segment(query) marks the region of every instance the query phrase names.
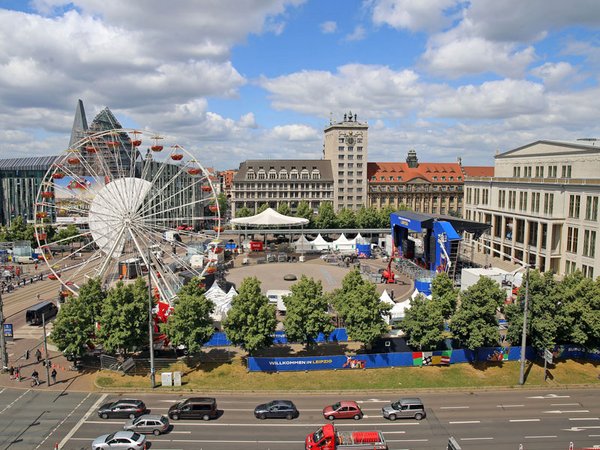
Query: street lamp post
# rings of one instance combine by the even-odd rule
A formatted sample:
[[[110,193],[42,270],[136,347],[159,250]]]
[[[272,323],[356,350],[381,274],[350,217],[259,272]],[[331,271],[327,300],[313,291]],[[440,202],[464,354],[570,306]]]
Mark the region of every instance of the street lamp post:
[[[0,370],[7,370],[8,368],[9,362],[7,350],[6,341],[4,334],[4,324],[5,320],[3,310],[3,303],[2,294],[0,291],[0,351],[1,365]]]
[[[150,372],[151,389],[154,389],[156,384],[155,379],[154,351],[153,348],[153,332],[152,309],[152,296],[151,273],[151,253],[149,248],[148,251],[148,258],[147,262],[148,278],[148,316],[149,338],[150,365],[151,374]]]
[[[523,385],[525,381],[525,369],[526,347],[527,323],[528,306],[529,288],[529,264],[526,267],[525,294],[523,316],[523,323],[521,345],[520,367],[520,371],[519,384]]]

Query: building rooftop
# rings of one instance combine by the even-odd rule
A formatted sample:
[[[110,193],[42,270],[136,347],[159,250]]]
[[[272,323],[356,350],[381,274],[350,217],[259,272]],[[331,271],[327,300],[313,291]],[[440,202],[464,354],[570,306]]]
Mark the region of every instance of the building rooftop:
[[[462,166],[463,173],[467,177],[494,177],[494,166]]]
[[[11,170],[39,170],[44,171],[48,170],[58,157],[56,156],[40,156],[36,157],[18,158],[4,159],[0,159],[0,170],[8,171]]]
[[[405,162],[369,162],[367,165],[367,176],[369,182],[408,182],[420,179],[432,183],[446,184],[451,183],[463,183],[463,175],[460,164],[456,163],[418,163],[417,167],[409,167],[409,164]],[[400,181],[397,177],[401,177]]]

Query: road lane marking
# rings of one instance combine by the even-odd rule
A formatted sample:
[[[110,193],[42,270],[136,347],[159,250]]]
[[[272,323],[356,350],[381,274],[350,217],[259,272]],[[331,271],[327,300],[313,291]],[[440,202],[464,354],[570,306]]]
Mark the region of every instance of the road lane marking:
[[[510,405],[497,405],[497,407],[502,408],[506,408],[521,407],[525,407],[525,405],[523,404],[512,404]]]
[[[88,395],[80,401],[78,405],[74,407],[70,413],[49,433],[43,441],[42,440],[36,448],[35,446],[35,450],[39,449],[50,436],[61,426],[62,426],[65,421],[68,420],[71,415],[91,396],[91,393],[88,393]]]
[[[579,420],[583,421],[587,420],[591,421],[595,421],[600,420],[600,418],[596,417],[587,418],[583,418],[579,417],[581,418],[569,418],[570,421],[579,421]]]
[[[544,413],[555,414],[577,413],[587,413],[590,411],[588,410],[571,410],[567,411],[559,410],[552,410],[550,411],[543,411]]]
[[[384,431],[386,432],[382,432],[387,435],[388,434],[404,434],[407,432],[405,431]]]
[[[537,418],[533,418],[535,419],[510,419],[509,422],[540,422],[541,419]]]
[[[430,440],[426,439],[408,439],[404,440],[387,440],[387,442],[427,442]]]
[[[580,406],[580,403],[552,403],[551,406]]]
[[[2,394],[6,389],[7,388],[2,388],[4,389],[0,390],[0,394]]]
[[[22,394],[12,402],[6,406],[3,410],[0,411],[0,415],[1,414],[5,411],[10,408],[24,396],[32,390],[30,389],[28,389]]]
[[[570,398],[570,396],[568,395],[546,394],[548,395],[542,396],[534,396],[528,397],[526,398],[535,399],[547,399],[566,398]]]
[[[191,434],[191,431],[170,431],[169,434]]]
[[[542,435],[538,436],[523,436],[527,439],[544,439],[553,438],[557,438],[557,436],[555,435]]]
[[[596,429],[600,428],[600,426],[580,426],[576,427],[572,427],[568,429],[563,429],[563,431],[573,431],[577,432],[586,430],[587,429]]]
[[[466,441],[483,440],[492,440],[495,438],[493,437],[474,437],[470,438],[460,438],[461,441]]]
[[[233,426],[238,427],[282,427],[282,420],[273,419],[278,423],[267,422],[258,420],[254,423],[228,423],[209,421],[187,422],[175,421],[171,421],[171,425],[184,426],[211,427],[229,427]],[[369,427],[382,426],[392,426],[396,427],[405,426],[417,426],[422,424],[415,422],[407,422],[389,421],[391,422],[371,423],[368,424]],[[315,428],[322,427],[324,423],[289,423],[284,419],[285,427],[308,427]],[[336,428],[347,427],[355,427],[358,422],[353,420],[346,423],[335,422]],[[102,421],[85,421],[89,424],[95,424],[99,423],[104,424],[111,424],[116,422]],[[122,422],[117,423],[122,424]]]
[[[69,432],[63,439],[59,444],[58,449],[62,448],[72,437],[75,433],[83,424],[87,420],[94,410],[98,408],[108,395],[109,394],[103,394],[89,409],[86,413]]]
[[[440,407],[440,409],[468,409],[471,407],[469,406],[443,406],[445,407]]]
[[[472,420],[470,421],[450,421],[449,424],[476,424],[481,422],[478,420]]]

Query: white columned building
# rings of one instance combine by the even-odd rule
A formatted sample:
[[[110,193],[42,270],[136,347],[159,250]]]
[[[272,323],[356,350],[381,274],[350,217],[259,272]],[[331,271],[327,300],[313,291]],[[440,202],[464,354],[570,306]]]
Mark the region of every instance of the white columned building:
[[[568,142],[539,141],[496,155],[494,177],[465,177],[464,219],[491,224],[491,231],[480,239],[477,250],[506,260],[514,258],[528,263],[542,271],[552,271],[560,276],[580,269],[585,276],[592,278],[600,274],[600,259],[594,256],[599,252],[597,238],[600,228],[598,211],[600,195],[600,148],[587,141]]]

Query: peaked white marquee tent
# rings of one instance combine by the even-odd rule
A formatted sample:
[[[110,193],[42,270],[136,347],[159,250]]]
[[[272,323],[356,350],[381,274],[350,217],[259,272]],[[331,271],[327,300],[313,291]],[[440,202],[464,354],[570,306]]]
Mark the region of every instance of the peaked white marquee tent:
[[[283,215],[271,208],[267,208],[266,210],[253,216],[240,218],[235,218],[231,220],[232,224],[258,227],[263,226],[300,226],[308,224],[309,220],[307,219]]]

